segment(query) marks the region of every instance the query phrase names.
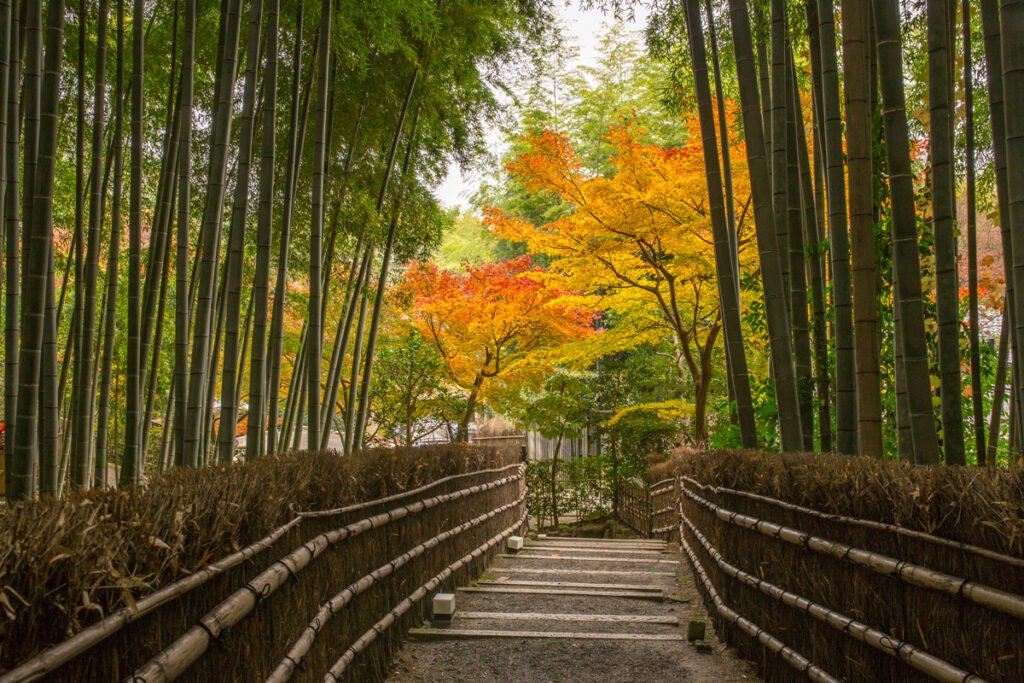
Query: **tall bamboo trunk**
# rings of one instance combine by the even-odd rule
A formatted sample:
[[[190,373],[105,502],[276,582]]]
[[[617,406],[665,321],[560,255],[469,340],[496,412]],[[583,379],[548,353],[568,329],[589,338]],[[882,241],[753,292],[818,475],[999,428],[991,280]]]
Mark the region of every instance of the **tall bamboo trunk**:
[[[950,105],[951,76],[949,65],[952,38],[948,30],[950,0],[927,0],[927,27],[930,121],[930,162],[932,186],[932,218],[936,271],[936,303],[938,326],[938,347],[941,401],[942,447],[945,464],[965,465],[961,375],[960,371],[959,304],[953,174],[953,116]]]
[[[1011,318],[1016,331],[1015,337],[1017,353],[1024,347],[1024,256],[1024,195],[1024,39],[1024,0],[1001,0],[1000,7],[1002,54],[1003,94],[1006,99],[1002,111],[1005,121],[1006,171],[1006,183],[1008,203],[1009,229],[1012,244],[1013,314]],[[1016,416],[1018,420],[1024,417],[1021,404],[1022,378],[1021,363],[1014,361],[1015,370],[1013,400],[1017,409]],[[1022,430],[1017,430],[1018,437],[1022,435]]]
[[[714,245],[714,252],[725,344],[742,445],[746,448],[757,448],[757,437],[745,351],[743,344],[736,255],[731,235],[736,225],[730,225],[726,212],[715,135],[715,127],[708,76],[703,32],[701,27],[698,0],[688,0],[686,7],[686,21],[697,96]],[[722,137],[723,165],[728,166],[728,149],[727,130],[722,120],[720,130]],[[720,115],[723,101],[719,98]]]
[[[128,328],[126,382],[126,411],[125,444],[119,483],[123,486],[139,484],[142,473],[142,458],[139,420],[142,412],[141,353],[141,313],[140,306],[142,206],[142,154],[143,134],[142,130],[144,75],[144,34],[142,27],[144,16],[144,0],[134,0],[132,19],[132,93],[130,178],[129,199],[129,251],[127,324]]]
[[[784,288],[777,241],[772,217],[771,184],[767,161],[764,154],[765,146],[762,118],[760,114],[748,11],[746,0],[730,0],[730,13],[747,145],[746,149],[753,196],[756,231],[763,283],[763,291],[771,354],[775,375],[781,442],[783,451],[798,451],[802,449],[803,441],[791,337],[785,302],[787,294]]]
[[[724,201],[730,242],[729,246],[734,262],[733,273],[738,284],[740,273],[739,268],[738,225],[735,212],[734,186],[732,176],[730,143],[721,67],[718,51],[717,33],[715,26],[713,6],[710,0],[705,0],[705,8],[708,25],[708,39],[710,43],[715,86],[715,94],[718,118],[719,142],[722,164],[722,176],[725,194]],[[730,388],[733,382],[730,377]]]
[[[117,0],[117,27],[114,128],[114,177],[111,220],[111,232],[106,279],[107,290],[103,324],[103,346],[99,387],[96,448],[93,487],[104,488],[107,484],[107,450],[111,395],[111,386],[116,320],[122,222],[121,215],[123,183],[123,153],[122,149],[124,97],[123,76],[124,20],[124,0]]]
[[[992,151],[995,173],[1003,264],[1006,286],[1003,314],[1009,318],[1009,352],[1012,358],[1017,356],[1015,285],[1013,273],[1013,259],[1015,236],[1011,229],[1010,196],[1007,173],[1006,118],[1005,114],[1002,45],[998,0],[981,0],[981,19],[984,42],[990,121],[993,142]],[[1013,380],[1018,380],[1023,364],[1014,362],[1010,367]],[[1011,393],[1010,400],[1012,404],[1017,404],[1021,398]],[[1022,411],[1018,409],[1014,412],[1016,419],[1020,419]]]
[[[216,96],[204,210],[200,238],[202,255],[189,370],[187,412],[185,417],[184,456],[187,463],[193,466],[198,464],[207,412],[213,406],[207,406],[205,401],[208,378],[215,361],[211,361],[211,333],[214,318],[226,185],[227,166],[233,119],[235,80],[241,20],[241,0],[221,0],[222,19],[214,91]],[[237,182],[248,184],[248,160],[239,156]],[[252,137],[243,131],[239,139],[240,150],[248,151]]]
[[[854,340],[857,387],[858,446],[860,454],[881,457],[884,453],[881,410],[880,336],[878,320],[878,294],[876,282],[877,273],[874,238],[874,204],[872,154],[872,118],[870,88],[870,8],[861,0],[842,0],[845,102],[846,110],[846,141],[849,181],[849,201],[853,291]]]
[[[276,275],[267,356],[269,360],[268,419],[267,451],[272,454],[282,449],[278,439],[278,426],[280,383],[283,348],[283,321],[290,240],[298,168],[305,133],[312,80],[307,84],[302,104],[301,129],[299,110],[299,84],[302,68],[302,47],[303,3],[299,2],[297,8],[296,27],[292,58],[293,70],[291,86],[290,118],[288,134],[289,145],[283,201]],[[315,51],[319,43],[314,43]]]
[[[108,15],[108,0],[100,0],[97,28],[96,70],[93,106],[92,149],[91,155],[89,213],[86,254],[82,285],[84,289],[81,323],[81,336],[75,363],[75,370],[72,387],[72,395],[76,416],[72,426],[72,466],[71,481],[76,488],[89,489],[92,476],[90,465],[94,424],[92,408],[95,389],[93,383],[96,319],[96,299],[100,249],[102,186],[104,109],[106,100],[106,87],[105,70]]]
[[[978,263],[977,244],[975,144],[973,89],[973,59],[971,21],[971,9],[969,0],[962,0],[961,13],[963,44],[964,112],[965,156],[966,230],[968,255],[969,338],[970,352],[972,399],[972,419],[975,443],[976,465],[985,465],[986,454],[980,340],[980,325],[978,291]]]
[[[307,447],[311,450],[318,448],[321,424],[319,412],[322,345],[321,290],[322,265],[321,261],[325,198],[325,176],[326,172],[328,75],[330,71],[331,13],[331,0],[322,0],[320,26],[320,56],[317,89],[317,100],[312,175],[311,220],[309,246],[309,296],[307,346],[308,365],[306,369],[307,375],[308,428]]]
[[[269,274],[272,243],[272,230],[274,191],[274,170],[276,134],[276,106],[279,16],[279,0],[267,0],[267,39],[264,78],[264,94],[259,188],[259,209],[257,232],[257,247],[253,289],[254,311],[250,373],[250,404],[246,443],[246,458],[252,458],[266,453],[266,408],[265,404],[267,373],[266,365]]]
[[[899,308],[903,358],[914,463],[929,464],[938,462],[939,455],[931,397],[920,266],[917,238],[916,215],[903,77],[900,14],[897,0],[873,0],[879,63],[887,65],[880,73],[891,200],[896,304]]]
[[[189,230],[191,214],[191,194],[190,189],[194,59],[197,0],[185,0],[185,20],[183,53],[181,71],[181,85],[178,150],[178,174],[175,276],[175,368],[174,373],[175,393],[174,424],[173,428],[175,463],[179,466],[196,466],[195,462],[187,458],[185,445],[189,382],[188,377],[189,303],[187,295],[189,288],[188,268],[189,262]]]
[[[365,326],[369,296],[368,290],[374,256],[374,250],[371,244],[367,254],[368,264],[360,290],[361,294],[359,305],[358,321],[353,346],[348,393],[346,401],[346,422],[344,446],[343,452],[347,455],[359,450],[360,446],[355,439],[356,432],[357,402],[361,364],[363,353]]]
[[[20,31],[18,13],[13,6],[10,15],[9,63],[8,68],[10,86],[0,104],[6,111],[8,124],[3,142],[6,150],[5,166],[6,174],[3,190],[5,195],[4,214],[0,218],[5,223],[4,242],[6,296],[5,302],[4,357],[4,402],[5,442],[4,455],[5,491],[12,491],[13,451],[16,439],[17,406],[18,402],[21,278],[20,238],[21,232],[19,205],[19,172],[20,140],[19,129],[20,113],[18,88],[14,85],[20,82]]]
[[[263,1],[255,0],[251,2],[246,50],[246,61],[234,198],[231,215],[226,278],[226,314],[223,370],[221,388],[221,411],[222,427],[218,441],[219,458],[220,462],[231,462],[235,449],[235,424],[237,419],[236,384],[241,383],[237,371],[239,357],[244,354],[244,346],[239,348],[239,323],[243,265],[254,130],[257,73],[259,62]]]
[[[785,0],[771,0],[771,176],[773,216],[787,309],[792,309],[790,278],[789,240],[790,228],[788,211],[787,136],[787,72],[786,45],[787,37]]]
[[[987,450],[983,460],[979,455],[979,463],[994,467],[997,463],[997,457],[1001,433],[1001,424],[1006,388],[1008,351],[1010,327],[1008,317],[1004,314],[1001,321],[998,347],[996,373],[994,380],[992,405],[989,421],[989,428]]]
[[[807,304],[806,251],[803,239],[803,229],[799,187],[800,183],[796,130],[799,108],[799,97],[792,49],[787,42],[786,101],[787,220],[789,225],[789,243],[791,324],[798,386],[804,451],[812,451],[814,446],[814,382],[811,351],[810,325]]]
[[[401,217],[402,205],[402,191],[400,188],[396,195],[379,274],[365,355],[353,441],[356,449],[362,448],[366,422],[369,414],[370,391],[376,342],[397,229]],[[378,200],[378,216],[382,212],[386,195],[388,181],[391,176],[398,145],[420,73],[418,67],[414,72],[407,89],[406,96],[390,151],[384,178]],[[404,182],[409,180],[411,162],[416,145],[416,139],[420,110],[419,105],[414,115],[401,170],[401,177]]]
[[[821,49],[824,138],[827,166],[826,182],[828,205],[829,247],[831,258],[831,280],[835,336],[836,448],[840,453],[857,454],[857,408],[852,305],[849,238],[847,228],[845,174],[843,161],[842,126],[833,0],[818,0],[818,30]]]
[[[33,170],[31,224],[25,231],[27,238],[23,293],[24,310],[19,358],[19,386],[17,406],[17,425],[12,466],[11,487],[7,490],[8,500],[32,498],[36,487],[36,468],[39,461],[39,398],[46,291],[51,280],[49,268],[53,233],[53,194],[59,113],[61,63],[63,50],[64,4],[62,0],[50,0],[47,16],[46,49],[38,109],[38,138],[32,161]],[[33,47],[33,25],[38,26],[38,15],[28,23],[27,37],[29,48],[28,64],[39,58]],[[39,5],[31,3],[27,15],[33,15],[40,10]],[[26,112],[26,132],[29,123]]]

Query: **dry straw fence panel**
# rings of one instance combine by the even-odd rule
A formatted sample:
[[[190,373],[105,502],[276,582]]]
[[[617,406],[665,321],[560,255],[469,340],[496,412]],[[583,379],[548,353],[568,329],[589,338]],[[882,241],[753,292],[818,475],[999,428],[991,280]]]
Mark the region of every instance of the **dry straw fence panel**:
[[[674,485],[651,486],[652,491],[671,487],[675,501],[675,524],[684,550],[694,566],[698,584],[723,636],[763,666],[767,680],[870,681],[1024,681],[1024,558],[1019,534],[1024,494],[1022,471],[981,471],[958,468],[916,468],[864,459],[825,456],[703,452],[684,454],[652,473],[652,478],[674,473]]]
[[[209,558],[183,577],[168,581],[162,565],[150,560],[143,576],[162,585],[138,599],[121,590],[114,598],[78,577],[96,573],[88,566],[57,572],[49,570],[76,557],[38,559],[35,567],[18,546],[12,531],[29,526],[27,512],[48,520],[45,502],[30,511],[14,510],[3,522],[10,533],[0,551],[17,561],[19,575],[4,569],[5,596],[16,578],[29,598],[8,613],[3,650],[1,682],[33,680],[226,680],[379,680],[383,678],[389,661],[406,630],[422,620],[432,591],[474,578],[506,537],[525,524],[525,480],[523,467],[491,449],[448,447],[369,452],[345,459],[332,454],[297,454],[269,462],[188,474],[191,479],[172,486],[160,479],[141,492],[129,493],[133,504],[111,505],[117,494],[102,494],[89,504],[71,503],[63,512],[75,520],[97,508],[92,524],[105,517],[119,549],[138,549],[137,538],[113,533],[124,525],[127,508],[145,508],[151,497],[176,492],[189,499],[169,517],[182,521],[178,555],[192,563],[193,546],[202,543]],[[108,599],[99,607],[108,616],[78,625],[71,637],[25,658],[16,656],[37,643],[56,642],[42,590],[60,581],[73,581]],[[73,532],[62,534],[69,551],[86,550],[89,525],[72,523]],[[197,528],[212,519],[229,526],[216,554],[213,540]],[[217,480],[203,490],[216,501],[187,497],[185,484],[199,484],[205,475]],[[235,511],[231,518],[217,518],[210,510],[222,507]],[[105,568],[127,562],[115,552]]]

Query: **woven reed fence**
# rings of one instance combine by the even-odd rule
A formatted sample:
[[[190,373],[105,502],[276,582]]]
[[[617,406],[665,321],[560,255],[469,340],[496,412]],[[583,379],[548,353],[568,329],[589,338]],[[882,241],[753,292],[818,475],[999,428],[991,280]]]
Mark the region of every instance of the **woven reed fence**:
[[[808,455],[688,453],[660,471],[674,470],[678,532],[721,636],[761,665],[768,681],[1024,681],[1024,565],[1019,538],[992,531],[1017,528],[1024,499],[1024,472],[974,472],[960,468],[913,468],[863,459]],[[803,503],[826,490],[834,493],[833,505],[814,508]],[[859,507],[863,516],[835,513],[835,506]],[[963,539],[972,525],[979,527],[973,544]],[[867,517],[889,499],[888,512]],[[893,511],[907,503],[917,507],[896,512],[897,525]]]
[[[136,681],[332,680],[357,681],[381,680],[405,630],[423,621],[432,592],[471,580],[482,571],[489,556],[526,523],[524,466],[487,449],[442,447],[401,452],[379,452],[346,458],[308,453],[306,466],[332,464],[336,470],[302,481],[300,501],[308,504],[318,486],[325,486],[321,500],[337,501],[336,488],[350,488],[344,498],[362,500],[327,509],[300,511],[247,544],[124,606],[0,675],[0,681],[60,680],[65,681],[121,680]],[[226,484],[248,465],[212,474]],[[281,464],[277,473],[285,480],[302,461]],[[355,483],[356,476],[377,473],[380,480]],[[221,490],[228,506],[233,502],[231,489]],[[16,644],[27,647],[23,633]],[[376,497],[358,495],[373,490]]]

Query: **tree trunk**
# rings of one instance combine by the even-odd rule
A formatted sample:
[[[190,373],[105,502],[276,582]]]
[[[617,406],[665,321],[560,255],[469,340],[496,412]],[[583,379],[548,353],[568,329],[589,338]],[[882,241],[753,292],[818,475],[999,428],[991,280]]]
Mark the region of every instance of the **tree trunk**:
[[[219,457],[220,462],[231,462],[235,448],[235,426],[238,416],[238,408],[235,400],[236,386],[242,380],[237,372],[239,356],[244,356],[244,346],[239,347],[239,324],[246,225],[252,154],[256,92],[256,83],[259,60],[263,1],[255,0],[251,2],[246,50],[246,62],[234,198],[230,223],[228,256],[226,270],[226,313],[224,353],[221,389],[221,411],[222,427],[218,441]]]
[[[361,449],[365,430],[365,424],[369,414],[370,390],[376,341],[394,246],[396,234],[402,211],[402,195],[399,189],[395,200],[378,279],[363,367],[363,373],[355,427],[354,443]],[[419,68],[413,75],[407,90],[406,97],[396,130],[396,134],[389,155],[386,177],[379,196],[378,207],[378,216],[383,209],[386,193],[386,185],[393,163],[399,140],[416,86]],[[401,177],[404,182],[409,178],[411,162],[416,145],[416,139],[420,110],[418,106],[413,118],[413,123],[409,134],[401,171]]]
[[[786,44],[787,40],[785,0],[771,0],[771,178],[773,215],[787,312],[792,309],[790,278],[789,236],[791,231],[788,212],[787,137],[787,75]]]
[[[120,240],[122,229],[121,213],[123,184],[123,99],[124,95],[123,78],[124,0],[117,0],[117,29],[114,129],[114,179],[111,218],[111,231],[106,280],[107,290],[103,324],[103,346],[99,387],[99,404],[93,486],[97,488],[105,488],[107,484],[107,457],[108,429],[110,410],[110,396],[116,320],[120,249]]]
[[[317,100],[312,179],[311,215],[309,259],[309,292],[307,350],[307,382],[308,422],[307,447],[311,451],[318,447],[321,423],[319,415],[322,335],[321,304],[321,259],[324,210],[327,139],[327,114],[328,80],[330,69],[331,13],[331,0],[323,0],[320,21],[320,55],[317,90]]]
[[[189,370],[184,452],[185,461],[192,466],[199,464],[207,412],[212,406],[206,406],[206,387],[209,375],[215,371],[216,361],[211,359],[211,335],[216,307],[217,277],[220,255],[229,147],[233,122],[234,96],[241,22],[241,0],[222,0],[220,35],[214,90],[215,99],[205,202],[200,237],[201,264],[199,275],[198,297],[193,324],[193,337]],[[243,107],[243,129],[238,142],[240,150],[237,165],[236,186],[244,184],[248,190],[248,152],[251,147],[251,134],[246,135],[245,127],[252,115],[247,100]],[[245,97],[249,96],[249,77],[247,69]],[[259,15],[259,1],[253,5],[254,14]],[[229,251],[228,264],[232,263],[233,256]],[[250,61],[258,58],[258,54],[249,56]]]
[[[174,446],[175,462],[178,466],[196,466],[196,462],[186,457],[186,419],[189,385],[187,371],[188,366],[189,312],[188,292],[189,236],[191,197],[190,187],[193,92],[193,78],[197,0],[185,0],[185,21],[183,54],[181,72],[181,85],[178,151],[178,209],[176,243],[175,285],[175,372]]]
[[[1003,85],[1006,101],[1002,109],[1005,127],[1005,138],[993,136],[993,140],[1005,139],[1006,152],[1006,182],[1009,222],[1008,226],[1012,244],[1013,314],[1010,319],[1015,328],[1016,353],[1024,347],[1024,289],[1024,225],[1024,52],[1022,40],[1024,33],[1024,0],[1001,0],[1000,5]],[[1015,370],[1013,397],[1017,419],[1021,420],[1022,382],[1021,362],[1014,362]],[[1016,433],[1019,437],[1022,432],[1018,429]]]
[[[26,74],[26,127],[25,172],[28,180],[30,159],[33,177],[31,199],[25,198],[26,204],[31,204],[31,222],[25,225],[25,246],[26,254],[23,287],[22,341],[19,354],[19,384],[14,452],[8,500],[32,498],[36,488],[36,468],[39,461],[39,385],[41,372],[47,288],[52,283],[49,269],[53,231],[53,193],[59,112],[60,76],[63,45],[64,8],[62,0],[52,0],[48,10],[45,63],[38,100],[33,104],[31,79],[38,81],[38,68],[41,43],[39,32],[41,3],[28,3],[26,39],[29,47]],[[38,135],[29,133],[31,116],[36,119]]]
[[[950,0],[927,0],[927,27],[930,122],[930,163],[932,186],[932,221],[935,250],[939,364],[941,391],[942,446],[945,464],[965,465],[959,338],[959,294],[954,210],[955,198],[953,182],[953,117],[950,106],[951,73],[949,67],[951,37],[948,31]]]
[[[474,381],[472,388],[468,397],[465,411],[458,427],[456,438],[458,442],[469,443],[469,426],[473,419],[479,394],[484,378],[483,373],[478,373]]]
[[[6,109],[8,122],[3,143],[6,149],[5,167],[6,171],[4,213],[1,218],[5,223],[4,240],[6,297],[5,302],[4,356],[4,457],[5,491],[13,491],[13,452],[16,441],[16,430],[19,380],[19,350],[21,283],[19,201],[19,132],[20,110],[17,84],[20,80],[20,33],[18,13],[13,5],[10,13],[9,70],[9,87],[0,105]]]
[[[746,0],[730,0],[730,11],[747,145],[746,149],[751,178],[757,238],[763,282],[765,309],[772,361],[774,368],[782,450],[787,451],[799,451],[802,447],[802,432],[791,339],[785,302],[786,297],[780,265],[778,246],[773,223],[771,199],[771,183],[767,162],[763,153],[765,146],[762,119],[759,110],[748,10]]]
[[[900,320],[913,453],[913,461],[918,464],[935,464],[939,458],[931,398],[922,291],[916,227],[916,214],[903,80],[900,15],[897,0],[873,0],[879,63],[886,65],[879,75],[883,103],[891,200],[896,304],[900,310]]]
[[[142,410],[142,389],[141,376],[142,358],[140,354],[141,331],[140,304],[142,212],[141,206],[143,158],[142,154],[143,134],[142,130],[144,75],[143,67],[144,55],[144,0],[134,0],[132,22],[132,90],[131,143],[129,203],[129,255],[127,323],[128,327],[125,446],[120,475],[120,484],[124,486],[138,484],[141,480],[143,465],[139,422]]]
[[[743,344],[736,255],[731,237],[736,225],[731,226],[723,204],[728,200],[723,194],[718,155],[716,150],[715,131],[702,28],[697,0],[688,0],[686,7],[686,19],[697,97],[714,244],[714,251],[725,345],[740,430],[741,442],[744,448],[757,448],[757,438],[745,351]],[[723,165],[728,166],[728,151],[727,128],[722,119],[720,130],[722,137]],[[731,200],[730,182],[726,180],[727,198]]]
[[[800,181],[797,148],[797,121],[799,117],[799,97],[792,49],[787,42],[786,101],[787,218],[789,225],[789,244],[791,321],[798,387],[804,450],[810,452],[814,446],[814,382],[811,353],[810,325],[808,316],[806,274],[806,251],[803,239],[803,228],[799,189]]]
[[[299,162],[302,156],[302,149],[308,115],[309,98],[312,91],[312,71],[302,100],[301,131],[299,121],[299,84],[302,67],[302,49],[303,3],[299,1],[297,9],[295,39],[292,58],[293,68],[291,87],[290,118],[288,137],[289,144],[279,241],[279,249],[267,356],[270,364],[269,374],[267,451],[272,454],[279,450],[278,427],[280,380],[283,349],[283,320],[291,230]],[[314,43],[314,56],[319,44]]]
[[[857,387],[858,454],[880,457],[884,454],[881,411],[880,339],[878,319],[878,298],[874,235],[874,200],[872,158],[872,118],[870,88],[870,8],[861,0],[842,0],[847,155],[849,171],[849,201],[853,291],[854,341]]]
[[[980,343],[980,326],[978,292],[978,270],[976,204],[975,141],[973,100],[973,62],[971,32],[970,0],[962,0],[961,9],[963,43],[965,147],[966,183],[966,202],[967,220],[966,229],[968,256],[969,333],[972,398],[972,419],[975,441],[976,464],[982,467],[985,463],[985,430]]]
[[[836,393],[836,446],[839,453],[857,454],[857,422],[856,373],[854,347],[849,240],[847,229],[846,200],[842,142],[842,126],[833,0],[818,0],[819,37],[821,50],[824,138],[827,166],[826,182],[828,205],[829,247],[831,256],[832,294],[835,323]]]
[[[1006,386],[1008,351],[1008,343],[1010,327],[1008,316],[1004,313],[1002,317],[997,355],[996,375],[994,381],[992,406],[989,422],[989,429],[987,451],[984,457],[979,456],[979,463],[994,467],[997,463],[997,456],[1001,433],[1001,423]]]
[[[257,232],[257,249],[253,288],[254,312],[250,373],[250,403],[246,444],[246,458],[253,458],[264,454],[266,445],[266,419],[265,402],[267,373],[266,366],[269,271],[271,253],[274,192],[274,171],[276,132],[276,106],[279,15],[279,0],[267,0],[267,39],[264,78],[264,92],[259,193],[259,210]]]

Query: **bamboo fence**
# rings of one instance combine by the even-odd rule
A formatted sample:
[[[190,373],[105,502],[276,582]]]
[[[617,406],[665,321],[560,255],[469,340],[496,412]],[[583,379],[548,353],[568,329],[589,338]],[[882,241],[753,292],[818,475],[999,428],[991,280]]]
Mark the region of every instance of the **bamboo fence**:
[[[501,461],[493,457],[473,457],[454,467],[445,456],[432,461],[422,453],[420,463],[402,462],[420,470],[417,480],[463,468],[475,468],[367,501],[298,514],[260,539],[117,611],[0,676],[2,682],[40,680],[191,680],[200,681],[265,679],[312,622],[317,627],[296,679],[311,680],[312,671],[324,672],[340,652],[401,597],[405,585],[421,585],[471,550],[478,548],[500,530],[519,527],[525,512],[525,479],[522,465],[486,466]],[[409,608],[386,637],[361,649],[364,655],[349,668],[351,680],[380,680],[401,636],[424,615]],[[322,608],[323,596],[333,594],[344,585],[351,589],[336,607],[346,617],[323,624],[309,621]],[[452,580],[467,580],[483,569],[484,553],[450,571]],[[383,482],[362,489],[395,489]]]
[[[674,486],[661,482],[653,490],[673,490],[678,537],[694,568],[699,587],[723,637],[760,665],[767,680],[919,681],[932,680],[964,683],[986,681],[1016,682],[1024,679],[1024,604],[1021,558],[1004,550],[1013,544],[983,546],[894,523],[891,518],[871,519],[827,511],[764,494],[768,484],[784,490],[829,488],[817,456],[758,458],[726,464],[714,454],[688,454],[676,463]],[[1000,483],[1014,480],[1014,474],[993,474],[1001,486],[982,480],[974,490],[961,496],[962,505],[991,516],[974,522],[1013,529],[1014,521],[998,519],[999,511],[1018,509],[1020,489]],[[888,483],[876,463],[863,464],[871,474],[859,477],[862,510],[901,489],[901,469]],[[943,467],[932,471],[907,473],[905,481],[917,481],[917,494],[927,501],[941,496],[948,485]],[[964,511],[944,505],[935,509],[933,522],[919,509],[913,513],[925,529],[959,528],[944,517]],[[737,481],[760,482],[758,493],[738,487]],[[800,487],[799,475],[814,472],[814,481]],[[860,466],[853,458],[842,478]],[[985,541],[999,538],[979,533]]]

